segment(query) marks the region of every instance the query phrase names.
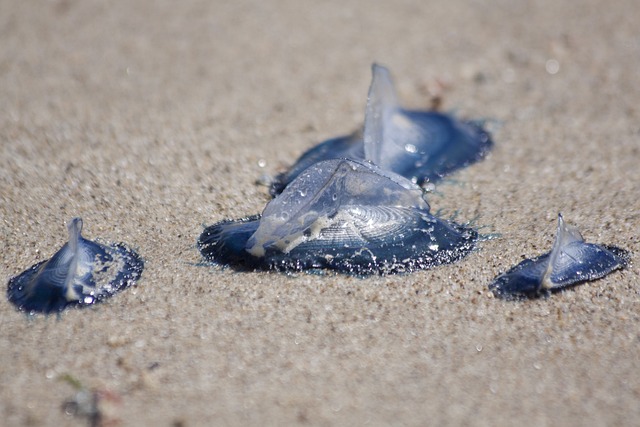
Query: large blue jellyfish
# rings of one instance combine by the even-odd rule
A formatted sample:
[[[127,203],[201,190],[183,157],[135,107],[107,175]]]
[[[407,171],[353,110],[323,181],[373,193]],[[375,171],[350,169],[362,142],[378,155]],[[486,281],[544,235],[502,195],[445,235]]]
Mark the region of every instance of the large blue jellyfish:
[[[329,159],[346,158],[371,161],[382,169],[392,171],[420,185],[426,182],[433,182],[458,169],[462,168],[483,158],[492,146],[492,141],[488,132],[475,122],[458,120],[451,115],[433,111],[416,111],[403,109],[398,102],[389,71],[385,67],[375,64],[371,67],[373,75],[366,108],[364,131],[360,131],[348,136],[340,137],[323,142],[304,153],[289,170],[277,176],[271,186],[271,194],[275,195],[281,192],[294,178],[311,165],[320,161]]]
[[[205,229],[198,241],[198,246],[206,260],[243,269],[271,269],[289,271],[316,269],[332,269],[340,272],[358,275],[383,274],[412,271],[458,260],[472,250],[477,237],[476,231],[432,216],[422,188],[403,177],[392,172],[383,170],[371,163],[358,160],[334,159],[315,163],[294,179],[281,194],[269,202],[261,215],[241,220],[220,222]]]

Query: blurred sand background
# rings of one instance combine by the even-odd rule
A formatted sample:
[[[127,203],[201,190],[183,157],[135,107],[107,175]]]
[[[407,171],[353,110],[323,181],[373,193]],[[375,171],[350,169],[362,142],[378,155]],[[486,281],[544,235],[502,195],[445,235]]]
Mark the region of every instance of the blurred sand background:
[[[127,426],[272,425],[637,425],[640,415],[640,166],[640,8],[635,0],[566,2],[544,1],[188,1],[0,1],[0,276],[4,282],[36,262],[50,257],[67,239],[65,224],[73,216],[83,217],[85,237],[127,242],[142,254],[147,264],[139,285],[94,308],[29,319],[0,297],[0,425],[85,426],[87,420],[65,414],[61,406],[76,393],[64,376],[71,375],[86,388],[101,391],[105,420]],[[405,107],[426,108],[440,95],[443,108],[464,117],[493,119],[495,148],[486,160],[450,177],[430,198],[432,209],[481,226],[481,232],[500,234],[459,263],[408,275],[363,279],[334,275],[239,273],[202,265],[194,242],[205,224],[259,213],[269,198],[256,179],[282,170],[314,143],[355,130],[362,122],[373,60],[390,67]],[[592,242],[615,244],[631,251],[633,266],[603,279],[541,300],[517,303],[494,300],[487,291],[489,281],[521,260],[550,250],[559,211]]]

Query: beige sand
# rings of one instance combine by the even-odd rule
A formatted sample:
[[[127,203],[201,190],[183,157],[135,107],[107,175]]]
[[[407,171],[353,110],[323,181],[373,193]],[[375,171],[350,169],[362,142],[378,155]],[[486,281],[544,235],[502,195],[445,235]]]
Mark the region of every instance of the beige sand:
[[[75,215],[84,217],[86,237],[128,242],[145,257],[146,267],[139,285],[94,308],[29,319],[0,298],[0,425],[83,425],[85,420],[66,415],[60,407],[75,391],[62,377],[68,373],[88,388],[112,393],[101,401],[109,421],[129,425],[516,425],[635,425],[640,417],[640,297],[639,293],[640,163],[640,10],[635,0],[612,2],[590,0],[573,7],[556,1],[423,1],[121,2],[65,1],[1,1],[0,9],[0,200],[2,244],[0,275],[4,281],[54,252],[65,240],[65,222]],[[484,226],[481,232],[501,234],[459,263],[405,276],[359,279],[351,277],[232,272],[202,266],[194,243],[204,224],[258,213],[268,199],[266,189],[253,183],[262,175],[279,171],[315,142],[355,130],[362,120],[372,60],[391,68],[404,104],[424,108],[444,86],[443,109],[456,109],[461,116],[491,118],[499,124],[494,152],[483,162],[455,175],[431,197],[432,207]],[[497,301],[486,292],[491,278],[523,259],[550,249],[559,210],[591,241],[616,244],[632,251],[633,267],[544,300],[519,303]]]

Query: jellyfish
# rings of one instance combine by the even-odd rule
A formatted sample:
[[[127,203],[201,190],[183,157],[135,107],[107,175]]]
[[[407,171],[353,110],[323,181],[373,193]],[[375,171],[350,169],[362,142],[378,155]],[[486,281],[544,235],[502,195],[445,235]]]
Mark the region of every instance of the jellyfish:
[[[83,223],[82,218],[73,218],[67,225],[69,236],[69,241],[49,259],[36,264],[9,280],[7,293],[8,299],[21,310],[30,313],[40,312],[44,313],[59,312],[70,306],[88,306],[101,301],[136,282],[140,277],[144,267],[143,261],[137,253],[122,243],[111,245],[99,243],[85,239],[81,234]]]
[[[612,246],[607,246],[585,242],[579,231],[575,228],[565,223],[563,216],[559,213],[556,237],[551,251],[532,259],[526,259],[508,271],[498,276],[489,286],[494,295],[501,298],[512,299],[541,296],[574,285],[601,278],[618,269],[624,268],[627,264],[628,254],[625,250]]]
[[[350,135],[331,139],[320,144],[305,152],[289,170],[277,176],[271,186],[270,192],[274,196],[279,193],[299,174],[313,164],[322,160],[344,158],[371,161],[382,169],[394,172],[420,185],[440,180],[442,177],[482,159],[490,149],[493,143],[489,134],[479,122],[459,120],[452,115],[435,111],[403,110],[398,101],[389,70],[381,65],[373,64],[372,69],[373,76],[368,96],[363,130]]]

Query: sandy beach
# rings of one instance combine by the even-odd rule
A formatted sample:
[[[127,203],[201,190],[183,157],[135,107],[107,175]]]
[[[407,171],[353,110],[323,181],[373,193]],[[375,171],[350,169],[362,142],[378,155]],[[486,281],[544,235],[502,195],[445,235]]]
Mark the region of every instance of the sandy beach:
[[[97,396],[102,425],[145,426],[268,425],[533,425],[636,425],[640,416],[640,112],[640,9],[634,0],[571,3],[551,1],[256,1],[110,2],[63,0],[32,2],[0,0],[0,276],[4,283],[33,264],[48,258],[67,240],[66,221],[82,216],[85,238],[127,243],[142,255],[146,267],[137,285],[94,307],[67,310],[59,316],[28,316],[0,297],[0,424],[8,426],[79,426],[91,424],[87,417],[67,414],[79,388]],[[270,198],[261,178],[281,172],[306,150],[320,141],[352,132],[362,124],[373,61],[390,68],[405,107],[426,109],[435,102],[462,118],[487,119],[496,145],[486,159],[445,179],[428,198],[433,211],[473,225],[490,238],[460,262],[406,275],[360,278],[329,273],[325,275],[236,272],[204,264],[195,243],[206,224],[260,213]],[[591,242],[617,245],[631,252],[631,266],[601,279],[540,300],[513,302],[495,299],[486,287],[498,273],[552,248],[558,211]]]

